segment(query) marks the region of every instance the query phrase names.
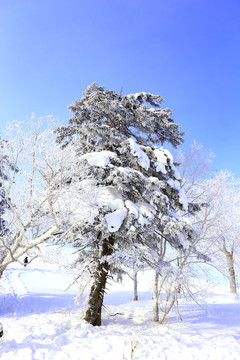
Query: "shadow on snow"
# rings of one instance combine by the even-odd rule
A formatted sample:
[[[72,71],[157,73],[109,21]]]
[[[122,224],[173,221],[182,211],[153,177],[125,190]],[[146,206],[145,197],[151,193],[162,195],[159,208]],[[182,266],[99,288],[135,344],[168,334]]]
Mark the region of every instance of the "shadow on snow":
[[[73,311],[79,309],[79,305],[76,305],[74,301],[76,295],[70,294],[51,294],[29,293],[29,294],[18,296],[14,294],[12,295],[0,296],[0,316],[8,315],[12,315],[23,316],[33,314],[38,314],[55,311]]]

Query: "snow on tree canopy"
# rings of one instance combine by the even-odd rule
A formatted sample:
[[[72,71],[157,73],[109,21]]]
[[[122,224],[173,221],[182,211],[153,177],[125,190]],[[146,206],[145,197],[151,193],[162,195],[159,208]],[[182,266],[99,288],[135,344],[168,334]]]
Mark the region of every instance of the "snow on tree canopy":
[[[156,163],[155,161],[156,170],[162,172],[164,174],[168,173],[167,172],[166,165],[167,167],[167,157],[165,153],[164,149],[156,149],[155,148],[154,153],[157,159]]]
[[[94,152],[86,154],[82,156],[82,159],[86,159],[90,165],[102,167],[104,167],[110,164],[110,158],[116,158],[117,156],[116,154],[110,151],[102,151],[100,152]]]
[[[80,136],[87,146],[87,152],[95,151],[97,144],[99,150],[107,150],[106,138],[108,144],[112,145],[121,139],[132,138],[140,145],[146,145],[161,144],[168,142],[175,147],[182,143],[184,133],[179,131],[179,125],[175,124],[171,116],[171,109],[161,109],[161,104],[163,100],[161,96],[143,92],[123,96],[112,91],[93,83],[86,90],[82,98],[69,106],[69,110],[73,112],[73,116],[69,120],[69,126],[62,126],[57,129],[58,138],[57,141],[66,145],[76,137]]]
[[[79,231],[93,234],[92,239],[101,231],[105,239],[114,232],[116,239],[124,237],[123,245],[128,239],[125,235],[129,232],[135,241],[139,241],[139,232],[142,236],[147,230],[149,236],[156,236],[156,231],[161,232],[162,223],[161,216],[163,215],[176,224],[176,218],[172,215],[186,210],[188,205],[185,195],[180,193],[180,186],[177,186],[179,176],[173,164],[173,158],[168,150],[151,145],[152,143],[168,141],[173,145],[182,142],[182,134],[178,130],[179,126],[174,123],[170,116],[170,109],[160,110],[162,97],[142,92],[123,96],[92,83],[87,89],[81,99],[73,103],[69,108],[74,113],[67,126],[62,126],[56,130],[58,137],[58,141],[65,141],[65,147],[69,142],[74,145],[80,161],[75,166],[73,172],[78,174],[80,187],[82,182],[83,191],[86,179],[92,179],[92,192],[89,186],[90,195],[86,209],[92,208],[91,217],[79,227]],[[175,235],[170,241],[177,246],[177,239]],[[129,230],[136,228],[135,234]],[[182,223],[178,231],[182,232]]]
[[[183,140],[178,125],[173,122],[170,109],[161,109],[162,97],[148,93],[140,93],[123,96],[94,83],[88,87],[80,100],[74,102],[69,108],[73,114],[67,126],[62,126],[56,130],[58,136],[57,141],[62,143],[64,148],[70,144],[74,145],[79,159],[69,172],[69,177],[74,174],[73,178],[78,178],[79,185],[87,198],[86,203],[78,204],[82,208],[91,208],[91,216],[79,222],[72,233],[72,240],[79,249],[79,261],[86,266],[84,271],[90,271],[94,279],[89,298],[89,305],[85,316],[85,320],[95,325],[100,325],[101,307],[103,303],[94,300],[103,298],[108,271],[121,272],[118,259],[135,258],[134,262],[145,263],[159,269],[163,266],[160,260],[158,252],[164,239],[174,248],[182,247],[181,238],[182,232],[191,242],[192,230],[182,217],[188,202],[183,202],[184,196],[179,194],[180,186],[175,186],[180,179],[174,166],[172,157],[168,150],[155,146],[167,142],[176,148]],[[85,188],[86,180],[95,180],[87,183],[92,185]],[[66,187],[71,186],[71,181],[67,182]],[[126,253],[131,256],[125,257]],[[99,304],[97,309],[95,303]]]
[[[106,214],[105,217],[105,219],[108,225],[108,228],[109,232],[114,232],[118,231],[123,221],[127,214],[127,209],[124,208],[120,210],[115,210],[114,212]]]
[[[131,152],[133,155],[138,157],[138,161],[140,166],[147,170],[149,169],[150,161],[148,157],[145,152],[141,150],[140,146],[132,139],[129,139],[130,146]]]

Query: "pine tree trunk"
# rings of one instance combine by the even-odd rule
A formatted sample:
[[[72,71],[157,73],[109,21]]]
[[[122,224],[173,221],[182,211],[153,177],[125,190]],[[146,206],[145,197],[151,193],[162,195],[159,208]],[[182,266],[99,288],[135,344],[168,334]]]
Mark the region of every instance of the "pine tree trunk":
[[[137,283],[138,285],[137,280],[137,271],[135,271],[134,274],[134,296],[133,300],[136,301],[138,300],[138,294]]]
[[[229,277],[230,289],[230,293],[237,295],[237,290],[236,277],[234,267],[233,256],[233,252],[228,252],[230,251],[225,250],[226,260],[227,258],[228,271]]]
[[[2,268],[4,267],[0,267],[0,280],[2,276],[3,275],[3,271],[4,272],[6,267]]]
[[[154,286],[153,297],[153,320],[157,322],[159,321],[159,305],[158,301],[159,293],[158,287],[159,277],[159,273],[157,272],[155,272]]]
[[[114,238],[112,237],[107,240],[103,241],[101,252],[96,269],[94,276],[94,281],[91,287],[89,297],[87,308],[84,318],[88,323],[94,326],[101,326],[101,317],[103,302],[104,295],[108,276],[110,265],[106,262],[101,263],[101,257],[110,255],[114,252],[112,247],[114,243]]]

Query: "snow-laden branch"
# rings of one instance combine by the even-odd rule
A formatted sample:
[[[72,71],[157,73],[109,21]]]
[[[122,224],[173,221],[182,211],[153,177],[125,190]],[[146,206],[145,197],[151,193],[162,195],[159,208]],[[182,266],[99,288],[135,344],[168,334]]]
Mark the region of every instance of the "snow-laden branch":
[[[14,245],[13,249],[9,249],[10,254],[8,254],[4,260],[1,265],[1,267],[6,268],[6,266],[10,264],[12,261],[16,261],[17,260],[22,256],[29,250],[36,247],[42,243],[52,238],[57,231],[58,231],[58,227],[54,225],[49,229],[32,241],[27,245],[25,245],[19,252],[20,243],[23,237],[23,235],[19,236],[19,237]]]
[[[51,118],[38,120],[32,119],[23,123],[16,122],[10,123],[5,133],[6,141],[1,143],[0,162],[0,191],[1,199],[4,205],[0,214],[0,274],[12,262],[18,260],[29,250],[50,239],[54,239],[62,241],[68,238],[75,227],[89,216],[89,208],[84,205],[90,200],[89,195],[84,195],[84,191],[80,189],[77,180],[68,185],[69,169],[74,169],[76,162],[75,152],[70,146],[66,149],[62,149],[55,142],[54,129],[56,125]],[[61,237],[54,235],[61,232]]]

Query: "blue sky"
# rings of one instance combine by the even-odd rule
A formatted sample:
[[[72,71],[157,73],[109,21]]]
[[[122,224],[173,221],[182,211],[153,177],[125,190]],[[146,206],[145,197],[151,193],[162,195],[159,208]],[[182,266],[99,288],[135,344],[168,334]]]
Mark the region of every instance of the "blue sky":
[[[33,112],[38,116],[52,114],[64,123],[70,115],[67,106],[80,97],[87,86],[95,81],[107,88],[128,93],[144,91],[159,94],[166,100],[163,105],[172,108],[174,121],[179,124],[185,132],[185,146],[189,145],[194,139],[217,154],[213,164],[214,169],[229,169],[240,178],[240,38],[240,0],[147,0],[43,0],[39,1],[25,0],[0,1],[0,120],[2,129],[7,121],[22,120]]]

